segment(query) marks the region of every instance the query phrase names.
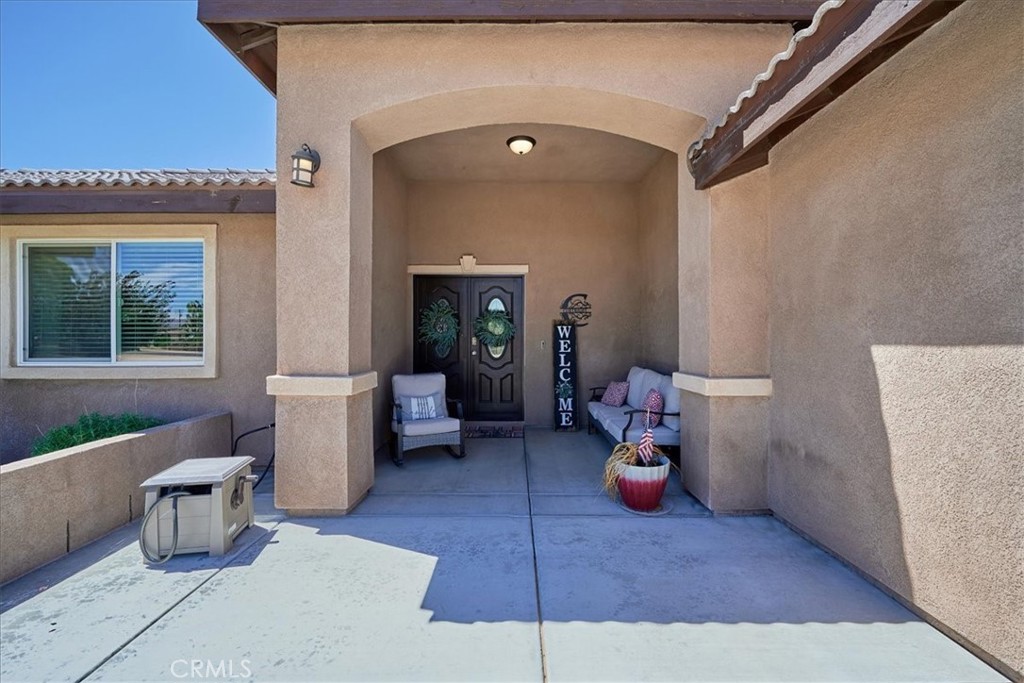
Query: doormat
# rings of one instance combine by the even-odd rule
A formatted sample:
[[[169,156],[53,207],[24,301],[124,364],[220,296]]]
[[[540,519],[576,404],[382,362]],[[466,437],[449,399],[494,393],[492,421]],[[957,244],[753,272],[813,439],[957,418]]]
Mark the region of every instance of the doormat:
[[[472,426],[465,429],[465,438],[523,438],[523,427],[481,426]]]

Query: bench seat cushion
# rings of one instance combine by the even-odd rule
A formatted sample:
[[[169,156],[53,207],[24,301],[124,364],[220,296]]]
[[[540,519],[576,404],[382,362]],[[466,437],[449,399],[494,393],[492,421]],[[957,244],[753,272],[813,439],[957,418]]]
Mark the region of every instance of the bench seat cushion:
[[[630,406],[614,407],[605,405],[595,401],[588,404],[588,411],[593,422],[600,425],[616,439],[621,438],[622,431],[629,419],[626,411],[634,409]],[[663,425],[659,425],[652,430],[656,444],[663,445],[680,445],[680,433]],[[643,432],[640,416],[635,414],[632,427],[626,435],[626,441],[638,442]]]

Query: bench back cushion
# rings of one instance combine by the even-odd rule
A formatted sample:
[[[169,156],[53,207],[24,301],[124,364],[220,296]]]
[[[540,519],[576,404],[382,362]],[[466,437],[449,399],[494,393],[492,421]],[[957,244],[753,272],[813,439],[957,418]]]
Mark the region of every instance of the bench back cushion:
[[[680,413],[680,390],[674,386],[671,376],[659,375],[662,378],[659,390],[662,395],[664,403],[664,413]],[[662,424],[676,432],[679,432],[681,427],[680,417],[664,417]]]
[[[650,390],[653,389],[663,394],[662,386],[665,376],[646,368],[632,367],[628,375],[629,389],[627,397],[627,402],[633,409],[639,409]]]
[[[627,402],[633,409],[639,409],[651,388],[661,393],[664,403],[664,413],[680,413],[680,397],[678,388],[674,387],[671,375],[662,375],[651,370],[634,366],[630,370],[628,375],[629,387]],[[664,419],[663,424],[677,433],[680,429],[680,417],[669,417]]]
[[[650,387],[650,382],[645,381],[651,371],[635,366],[630,369],[627,379],[629,386],[626,403],[633,408],[639,408]]]

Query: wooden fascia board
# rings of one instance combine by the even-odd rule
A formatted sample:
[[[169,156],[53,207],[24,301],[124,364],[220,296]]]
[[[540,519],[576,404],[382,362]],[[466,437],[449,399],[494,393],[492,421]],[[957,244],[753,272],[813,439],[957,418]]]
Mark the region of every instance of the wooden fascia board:
[[[267,64],[255,50],[243,50],[242,41],[240,36],[231,25],[224,23],[208,23],[203,21],[204,26],[225,48],[235,56],[238,60],[272,95],[276,96],[277,81],[276,64]]]
[[[706,142],[701,154],[690,163],[696,189],[705,189],[765,164],[771,147],[819,110],[833,100],[958,5],[959,1],[911,0],[890,3],[885,0],[850,1],[825,15],[818,32],[799,44],[791,59],[781,63],[773,76]],[[761,160],[761,164],[751,165],[750,158]],[[736,167],[745,169],[738,173]]]
[[[167,190],[100,190],[93,188],[55,188],[45,189],[12,187],[0,189],[0,214],[7,215],[132,213],[181,213],[274,214],[276,209],[276,190],[272,188],[246,188],[226,187]]]
[[[477,0],[471,3],[464,0],[243,0],[198,0],[198,19],[206,24],[257,22],[278,24],[295,23],[505,21],[635,21],[776,22],[809,21],[820,4],[820,0]]]

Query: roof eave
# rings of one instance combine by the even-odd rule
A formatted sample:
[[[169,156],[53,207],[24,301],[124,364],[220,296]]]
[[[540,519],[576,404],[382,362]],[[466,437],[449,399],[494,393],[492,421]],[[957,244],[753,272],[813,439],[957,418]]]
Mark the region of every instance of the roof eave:
[[[766,165],[772,147],[958,6],[964,0],[910,0],[900,3],[877,0],[831,0],[803,37],[797,33],[787,51],[774,58],[767,72],[757,77],[718,124],[689,147],[687,160],[697,190],[703,190]]]
[[[379,0],[262,0],[198,0],[198,20],[204,23],[251,23],[274,24],[416,22],[589,22],[628,21],[632,22],[683,21],[712,22],[744,22],[751,23],[809,21],[821,0],[655,0],[475,0],[419,0],[400,2],[383,2]]]
[[[242,65],[275,96],[277,88],[276,37],[255,47],[247,47],[241,26],[251,26],[275,31],[278,26],[288,24],[361,23],[491,23],[585,22],[671,22],[782,23],[810,21],[820,0],[665,0],[602,0],[596,3],[573,0],[420,0],[413,2],[381,2],[377,0],[258,0],[198,0],[197,18]],[[265,49],[269,43],[275,50]]]

